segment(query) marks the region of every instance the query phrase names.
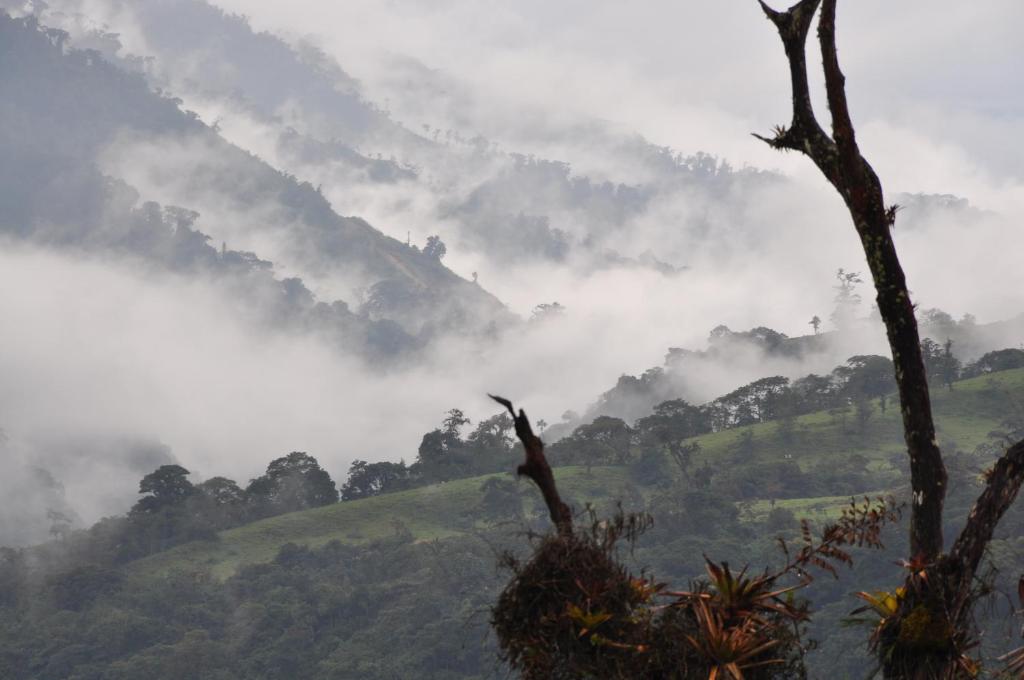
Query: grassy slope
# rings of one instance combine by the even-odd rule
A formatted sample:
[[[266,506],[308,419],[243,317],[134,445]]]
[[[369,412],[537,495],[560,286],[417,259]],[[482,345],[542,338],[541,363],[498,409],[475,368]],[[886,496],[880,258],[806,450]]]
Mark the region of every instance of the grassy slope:
[[[856,430],[855,415],[852,408],[847,416],[845,433],[838,418],[823,411],[796,418],[796,437],[787,444],[776,435],[778,424],[773,422],[724,431],[696,438],[702,449],[697,461],[719,457],[736,443],[744,430],[750,429],[757,444],[757,458],[771,460],[789,454],[804,467],[823,462],[830,456],[860,454],[880,464],[888,465],[889,455],[904,452],[898,403],[892,397],[885,415],[880,413],[877,402],[873,403],[868,437],[850,436],[849,431]],[[952,441],[961,449],[969,450],[984,440],[988,433],[997,427],[1006,409],[1005,399],[985,392],[990,382],[997,384],[1000,389],[1015,396],[1019,400],[1024,400],[1024,368],[955,383],[953,391],[933,390],[932,399],[940,443]]]
[[[140,575],[159,574],[174,570],[207,571],[217,578],[227,578],[243,564],[269,561],[287,541],[315,547],[336,539],[354,544],[384,537],[404,526],[419,540],[442,538],[473,530],[477,517],[476,508],[486,476],[466,479],[275,517],[221,533],[219,541],[190,543],[136,562],[135,569]],[[826,463],[830,456],[863,455],[879,466],[889,466],[889,456],[903,451],[898,405],[890,407],[885,415],[880,414],[876,405],[867,437],[844,434],[842,422],[825,412],[798,417],[794,436],[786,443],[778,435],[776,422],[751,426],[758,459],[777,460],[789,454],[804,467]],[[1024,402],[1024,368],[957,383],[953,392],[937,391],[932,395],[941,441],[952,441],[966,451],[983,441],[1007,411],[1007,393]],[[581,467],[556,468],[556,475],[564,494],[578,504],[608,498],[629,483],[625,468],[594,468],[590,475]],[[823,516],[850,501],[846,496],[777,501],[802,516]],[[743,430],[730,430],[697,438],[701,445],[698,463],[728,454]],[[749,516],[760,516],[768,511],[768,501],[752,503],[747,509]],[[852,410],[847,419],[847,429],[855,428]],[[994,381],[1002,394],[985,390]]]
[[[410,490],[278,516],[222,532],[218,541],[193,542],[136,562],[136,570],[143,573],[160,574],[171,570],[208,571],[218,578],[226,578],[235,572],[240,565],[271,560],[283,544],[290,542],[314,547],[336,540],[348,543],[361,543],[385,537],[405,528],[418,540],[441,538],[472,530],[476,523],[475,509],[481,498],[480,486],[487,478],[500,475],[488,475],[426,486]],[[556,475],[564,494],[578,504],[605,498],[626,483],[627,473],[624,468],[594,468],[589,476],[583,467],[567,467],[556,470]]]

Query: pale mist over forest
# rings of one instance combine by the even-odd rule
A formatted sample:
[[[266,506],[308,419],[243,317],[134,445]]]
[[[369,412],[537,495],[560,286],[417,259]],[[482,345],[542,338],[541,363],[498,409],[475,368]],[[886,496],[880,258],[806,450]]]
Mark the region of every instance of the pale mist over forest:
[[[138,501],[140,479],[163,465],[181,465],[195,485],[218,476],[237,480],[240,495],[271,461],[296,451],[312,455],[341,492],[356,463],[399,463],[402,488],[515,469],[514,463],[484,464],[474,451],[493,426],[502,451],[519,451],[489,392],[512,398],[574,466],[589,428],[621,422],[629,440],[615,465],[642,459],[644,421],[672,399],[729,411],[707,433],[747,425],[727,397],[763,378],[794,386],[807,375],[832,376],[835,397],[798,413],[853,408],[849,377],[889,350],[860,240],[836,191],[803,155],[776,151],[754,137],[791,118],[787,58],[756,2],[464,0],[0,0],[0,462],[0,545],[22,548],[128,513]],[[995,370],[995,351],[1024,349],[1024,90],[1021,86],[1023,4],[1009,0],[951,3],[859,1],[839,5],[840,51],[860,147],[898,208],[893,233],[932,359],[956,357],[956,376],[939,366],[932,390]],[[460,473],[425,473],[430,445],[450,453],[454,440],[467,447]],[[865,477],[864,487],[818,488],[805,496],[828,497],[888,489],[889,478]],[[811,49],[809,67],[816,111],[827,114],[818,52]],[[382,477],[359,491],[350,477],[350,498],[376,494],[392,482]],[[732,500],[769,501],[754,491]]]

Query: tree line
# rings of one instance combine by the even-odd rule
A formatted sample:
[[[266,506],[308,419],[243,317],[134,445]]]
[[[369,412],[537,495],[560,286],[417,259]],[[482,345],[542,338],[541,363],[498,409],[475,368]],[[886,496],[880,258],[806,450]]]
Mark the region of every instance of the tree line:
[[[549,454],[554,465],[624,465],[636,463],[650,450],[667,453],[685,474],[690,474],[691,446],[685,441],[700,435],[774,421],[779,423],[779,437],[791,437],[797,416],[824,411],[863,434],[876,409],[884,415],[896,387],[891,359],[876,355],[855,355],[826,375],[810,374],[792,381],[782,376],[763,377],[703,405],[694,405],[682,399],[665,400],[632,425],[620,418],[602,415],[580,426],[550,447]],[[446,413],[440,426],[423,435],[414,463],[353,461],[341,491],[341,500],[354,500],[435,483],[508,470],[516,458],[513,446],[513,419],[505,412],[480,421],[467,436],[461,435],[465,427],[472,424],[461,410],[454,407]],[[1024,366],[1024,350],[1010,348],[990,352],[965,365],[954,355],[950,341],[941,346],[926,337],[921,346],[931,383],[952,389],[955,381]]]

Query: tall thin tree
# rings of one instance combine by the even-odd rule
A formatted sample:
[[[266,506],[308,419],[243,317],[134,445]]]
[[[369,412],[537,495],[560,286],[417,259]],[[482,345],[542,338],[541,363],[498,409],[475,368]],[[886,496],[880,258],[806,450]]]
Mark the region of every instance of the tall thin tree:
[[[912,497],[910,530],[911,572],[898,613],[887,622],[876,639],[886,677],[949,678],[968,674],[972,667],[964,654],[974,596],[977,571],[997,524],[1015,498],[1024,479],[1024,441],[1011,445],[988,474],[985,487],[968,516],[966,524],[947,554],[943,552],[943,507],[947,486],[947,474],[936,438],[928,385],[914,310],[891,232],[898,207],[886,205],[881,181],[859,149],[845,91],[845,79],[837,56],[835,22],[837,0],[803,0],[780,12],[757,0],[780,34],[789,66],[792,92],[792,119],[789,125],[777,127],[772,137],[757,136],[775,149],[797,151],[809,157],[842,197],[862,243],[877,295],[877,304],[886,329],[893,358],[911,474]],[[827,100],[831,116],[831,134],[824,132],[813,111],[807,75],[806,40],[819,6],[818,31]],[[915,626],[932,638],[925,644],[910,630]]]

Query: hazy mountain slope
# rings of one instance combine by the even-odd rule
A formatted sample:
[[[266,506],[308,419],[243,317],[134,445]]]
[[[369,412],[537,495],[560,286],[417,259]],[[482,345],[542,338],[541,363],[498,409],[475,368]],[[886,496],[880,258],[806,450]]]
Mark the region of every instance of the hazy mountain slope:
[[[384,110],[364,98],[357,80],[310,43],[289,44],[276,35],[254,32],[244,17],[229,14],[212,4],[194,0],[147,0],[129,3],[115,0],[108,4],[112,14],[129,10],[143,32],[146,49],[162,61],[157,67],[169,84],[187,80],[201,91],[214,95],[228,94],[237,98],[266,118],[281,118],[286,124],[290,115],[317,136],[337,140],[355,148],[371,148],[377,143],[392,144],[399,141],[423,144],[423,140],[394,122]]]
[[[522,312],[551,299],[535,268],[557,266],[561,275],[582,282],[598,280],[604,272],[647,267],[668,274],[689,266],[701,273],[734,268],[747,273],[795,253],[778,251],[790,224],[816,220],[823,206],[798,200],[798,181],[751,167],[735,168],[701,149],[699,137],[682,153],[597,121],[583,121],[564,130],[567,156],[545,158],[503,149],[466,129],[439,129],[415,119],[395,121],[385,102],[371,100],[358,80],[304,39],[255,32],[244,17],[231,15],[202,0],[52,0],[39,14],[71,30],[75,44],[99,46],[107,55],[144,74],[152,84],[180,96],[233,143],[312,184],[339,213],[361,215],[390,235],[422,244],[429,235],[440,234],[449,248],[448,263],[466,277],[472,272]],[[254,194],[218,181],[235,172],[234,160],[204,141],[125,139],[105,160],[105,167],[164,203],[187,204],[217,222],[207,230],[215,240],[258,253],[301,277],[316,293],[353,300],[352,289],[368,289],[351,270],[340,271],[318,255],[340,256],[331,239],[309,237],[291,212],[280,212]],[[919,196],[908,200],[902,218],[924,230],[953,221],[959,229],[982,219],[947,200]],[[395,74],[410,98],[434,99],[460,87],[456,77],[412,62]],[[405,308],[406,327],[424,323],[396,298],[416,298],[418,273],[388,285],[392,306]],[[831,245],[804,261],[823,281],[837,267],[857,264],[838,259]],[[667,280],[664,286],[685,295],[690,284],[685,280]],[[415,306],[438,307],[434,297]]]
[[[557,424],[548,431],[549,438],[557,439],[570,433],[574,427],[602,415],[617,417],[630,422],[651,412],[654,406],[666,400],[680,398],[696,403],[707,401],[749,382],[771,374],[796,379],[810,373],[826,373],[852,355],[887,351],[883,343],[884,330],[879,323],[864,318],[851,328],[811,335],[791,337],[763,327],[737,332],[722,326],[712,330],[705,349],[668,348],[663,365],[650,368],[638,375],[622,375],[614,386],[601,394],[579,415]],[[951,339],[954,356],[965,364],[988,352],[1019,344],[1024,338],[1024,315],[988,324],[977,324],[969,317],[958,322],[939,310],[923,310],[920,329],[922,338],[929,338],[941,345]]]
[[[369,102],[356,81],[323,53],[303,42],[252,31],[244,18],[227,14],[202,0],[148,0],[130,3],[114,0],[86,5],[78,0],[55,0],[40,15],[71,30],[77,44],[98,46],[109,56],[141,71],[156,85],[182,96],[241,145],[318,185],[346,212],[371,211],[397,237],[405,233],[392,222],[401,221],[422,241],[428,228],[438,229],[449,243],[498,267],[527,258],[573,263],[583,268],[624,266],[686,265],[683,249],[646,256],[659,242],[648,238],[638,247],[624,239],[646,215],[681,199],[698,214],[710,200],[718,206],[774,176],[749,169],[735,171],[706,154],[688,156],[635,139],[610,138],[603,130],[592,130],[593,143],[611,155],[630,157],[630,169],[615,179],[583,176],[567,163],[501,150],[484,138],[411,122],[407,126],[391,119],[384,105]],[[377,187],[398,177],[407,182],[392,192]],[[700,232],[707,226],[702,218],[687,219],[687,228]],[[411,89],[424,76],[409,74]]]
[[[3,125],[0,176],[3,180],[3,223],[9,232],[44,242],[89,242],[98,247],[94,234],[111,229],[110,211],[131,212],[140,196],[110,176],[110,162],[102,174],[97,168],[114,147],[131,139],[176,162],[171,170],[187,190],[180,201],[163,202],[203,209],[204,202],[218,206],[201,220],[202,231],[234,247],[261,244],[261,235],[287,243],[287,252],[312,271],[330,271],[345,279],[350,288],[370,289],[373,319],[396,319],[415,335],[428,323],[442,330],[471,330],[508,318],[500,302],[478,287],[454,275],[436,259],[382,234],[361,219],[338,216],[318,190],[274,169],[248,153],[229,144],[172,100],[153,94],[140,76],[122,72],[94,52],[67,50],[63,32],[40,28],[32,21],[2,17],[3,53],[0,81],[3,91],[20,93],[18,97],[6,97],[0,109]],[[165,198],[148,193],[141,186],[143,198]],[[124,247],[146,247],[121,239]],[[174,155],[169,149],[196,151]]]

